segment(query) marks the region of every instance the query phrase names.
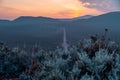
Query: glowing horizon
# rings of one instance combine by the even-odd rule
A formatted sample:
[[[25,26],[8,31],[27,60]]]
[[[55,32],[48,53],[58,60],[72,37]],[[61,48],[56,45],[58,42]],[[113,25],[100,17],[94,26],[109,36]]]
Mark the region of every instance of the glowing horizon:
[[[20,16],[42,16],[56,18],[70,18],[86,15],[97,15],[112,11],[117,11],[119,10],[117,5],[117,3],[109,1],[108,3],[104,3],[103,5],[103,3],[100,5],[99,6],[95,6],[98,5],[98,0],[90,0],[94,2],[89,2],[89,0],[35,0],[37,1],[29,0],[18,0],[20,1],[16,0],[0,0],[0,19],[14,19]],[[106,8],[102,8],[102,6],[101,5],[102,5],[106,6]],[[102,1],[106,1],[108,0],[104,0]],[[107,5],[108,4],[110,5]]]

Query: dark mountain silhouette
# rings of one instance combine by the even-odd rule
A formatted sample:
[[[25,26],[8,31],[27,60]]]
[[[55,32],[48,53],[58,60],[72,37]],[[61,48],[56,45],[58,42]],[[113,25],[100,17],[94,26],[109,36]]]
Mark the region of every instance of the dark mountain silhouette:
[[[113,38],[115,40],[120,40],[119,38],[120,32],[119,33],[120,27],[120,12],[112,12],[110,13],[104,14],[97,16],[89,16],[86,18],[85,18],[86,16],[66,20],[56,19],[45,17],[39,17],[23,16],[16,19],[12,21],[6,20],[0,20],[0,40],[5,41],[10,44],[21,44],[25,43],[29,45],[36,43],[38,43],[43,47],[47,47],[51,46],[55,47],[56,45],[60,45],[62,42],[62,32],[63,28],[66,28],[67,34],[68,42],[73,43],[80,40],[82,38],[87,37],[92,34],[103,34],[105,28],[108,28],[109,30],[108,36]]]
[[[30,22],[46,22],[44,21],[50,22],[57,21],[59,19],[55,19],[47,17],[41,17],[43,16],[38,17],[26,16],[22,16],[12,21],[17,22],[25,22],[23,21]]]

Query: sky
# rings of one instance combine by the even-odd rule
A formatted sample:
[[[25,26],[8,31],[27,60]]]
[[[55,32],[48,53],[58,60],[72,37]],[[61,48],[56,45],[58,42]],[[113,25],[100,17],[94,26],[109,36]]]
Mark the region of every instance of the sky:
[[[104,13],[116,11],[120,11],[119,4],[120,4],[120,0],[0,0],[0,19],[9,19],[11,20],[16,18],[20,16],[42,16],[56,18],[70,18],[86,15],[99,15]]]

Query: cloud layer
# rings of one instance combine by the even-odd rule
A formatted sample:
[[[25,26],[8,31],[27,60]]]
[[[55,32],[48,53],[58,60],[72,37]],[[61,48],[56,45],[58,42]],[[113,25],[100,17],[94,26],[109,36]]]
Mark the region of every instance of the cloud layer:
[[[0,5],[2,2],[2,0],[0,0]]]
[[[58,18],[70,18],[86,15],[97,15],[108,12],[120,10],[119,8],[120,0],[0,0],[0,19],[2,18],[9,19],[13,19],[19,16],[25,16],[23,15],[32,16],[42,16]]]
[[[83,5],[84,6],[88,8],[94,8],[105,12],[114,11],[119,11],[120,10],[119,5],[119,0],[79,0]]]

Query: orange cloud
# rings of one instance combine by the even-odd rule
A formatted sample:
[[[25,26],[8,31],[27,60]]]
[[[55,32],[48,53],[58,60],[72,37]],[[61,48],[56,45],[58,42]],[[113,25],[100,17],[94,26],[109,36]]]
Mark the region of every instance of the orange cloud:
[[[96,15],[97,14],[101,14],[101,11],[96,10],[94,9],[90,9],[83,6],[82,3],[77,0],[33,0],[35,1],[31,0],[4,0],[3,2],[2,0],[2,5],[0,7],[0,18],[4,18],[13,19],[19,16],[44,16],[48,17],[61,18],[68,18],[80,16],[88,14],[92,14]]]
[[[4,19],[2,18],[7,19],[11,19],[17,17],[19,16],[17,15],[24,15],[25,11],[13,8],[2,6],[0,6],[0,18]]]

